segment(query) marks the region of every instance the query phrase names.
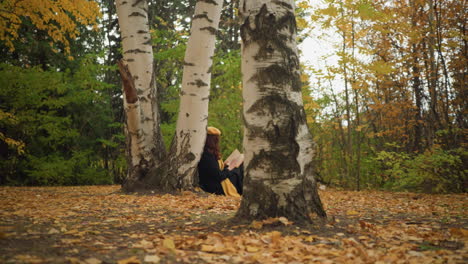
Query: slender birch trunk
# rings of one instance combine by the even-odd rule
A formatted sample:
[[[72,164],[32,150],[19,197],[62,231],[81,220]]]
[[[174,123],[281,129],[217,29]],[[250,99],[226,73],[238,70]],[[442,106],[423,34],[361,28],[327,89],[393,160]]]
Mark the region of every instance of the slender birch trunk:
[[[325,218],[326,215],[317,191],[312,162],[314,151],[314,144],[306,124],[306,118],[302,100],[298,53],[296,45],[296,29],[293,0],[244,0],[239,4],[243,22],[241,27],[243,87],[244,106],[243,111],[245,123],[243,147],[245,154],[245,189],[238,215],[249,218],[261,218],[283,216],[296,221],[310,222],[313,213]]]
[[[147,1],[143,0],[116,0],[116,7],[121,33],[123,53],[123,60],[119,63],[119,67],[123,81],[124,99],[124,107],[126,116],[128,161],[129,169],[127,179],[123,187],[128,190],[134,189],[136,184],[140,178],[145,176],[149,169],[153,168],[164,155],[164,147],[159,127],[160,121],[157,100],[157,93],[153,78],[153,55],[148,22],[148,16],[147,12],[148,8]]]
[[[223,4],[223,0],[198,0],[195,7],[194,16],[192,20],[191,33],[185,54],[181,93],[180,96],[180,105],[177,122],[176,133],[173,144],[176,144],[175,150],[176,161],[177,175],[178,180],[176,188],[189,189],[193,184],[193,175],[195,174],[203,149],[204,144],[206,137],[206,131],[208,116],[208,108],[212,67],[216,36],[218,29]]]

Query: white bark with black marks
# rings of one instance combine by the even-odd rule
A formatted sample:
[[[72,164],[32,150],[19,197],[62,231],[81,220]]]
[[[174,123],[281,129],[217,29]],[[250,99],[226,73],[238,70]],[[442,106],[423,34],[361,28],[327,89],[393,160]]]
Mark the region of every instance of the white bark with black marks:
[[[127,65],[126,65],[121,61],[119,61],[118,64],[122,80],[124,93],[124,107],[126,118],[126,131],[128,144],[127,149],[129,161],[129,165],[139,164],[142,157],[141,154],[142,131],[140,121],[140,105],[137,96],[137,92],[134,86],[134,82],[133,77],[130,72]]]
[[[116,0],[116,7],[122,39],[123,57],[123,61],[119,67],[122,76],[124,87],[124,105],[127,121],[127,138],[129,146],[128,154],[130,159],[129,164],[129,173],[127,181],[131,182],[144,175],[148,169],[155,166],[157,160],[161,159],[164,151],[159,127],[160,123],[157,100],[157,93],[153,78],[154,78],[153,63],[153,54],[148,22],[148,5],[146,0]]]
[[[193,177],[202,152],[206,136],[206,131],[208,115],[208,107],[212,66],[216,35],[218,28],[223,2],[222,0],[198,0],[195,7],[194,16],[192,20],[191,33],[187,46],[184,61],[184,68],[180,100],[180,104],[175,137],[176,150],[177,176],[179,179],[178,188],[185,188],[192,185]]]
[[[250,218],[262,218],[282,216],[299,221],[310,221],[312,215],[326,216],[316,188],[312,160],[314,153],[314,144],[306,124],[306,118],[302,99],[299,61],[296,43],[296,28],[294,12],[294,1],[262,0],[244,0],[239,4],[243,22],[241,27],[243,88],[244,105],[243,110],[245,125],[243,146],[245,154],[245,174],[244,195],[238,215]]]

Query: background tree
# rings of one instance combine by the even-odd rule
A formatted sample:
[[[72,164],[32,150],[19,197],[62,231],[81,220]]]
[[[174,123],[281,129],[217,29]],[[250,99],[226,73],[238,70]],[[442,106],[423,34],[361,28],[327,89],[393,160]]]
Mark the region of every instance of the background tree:
[[[326,173],[325,179],[332,184],[358,189],[363,185],[401,190],[406,189],[438,192],[452,190],[460,191],[466,189],[466,173],[461,165],[467,156],[465,146],[459,134],[464,129],[457,120],[457,89],[450,84],[457,72],[466,72],[466,66],[451,73],[449,65],[460,65],[454,61],[467,60],[459,52],[465,49],[464,43],[452,39],[457,34],[459,40],[466,37],[466,32],[449,33],[452,21],[457,21],[462,28],[465,23],[458,19],[457,10],[462,6],[452,1],[431,2],[415,0],[409,1],[358,1],[350,0],[341,2],[327,1],[323,7],[317,8],[311,19],[314,24],[324,29],[332,29],[341,36],[340,48],[332,53],[339,59],[340,67],[330,65],[326,70],[314,69],[313,87],[318,101],[325,103],[321,121],[312,125],[327,132],[321,134],[325,140],[329,134],[335,135],[332,146],[318,147],[325,152],[321,167]],[[440,173],[442,164],[455,169],[444,175]],[[320,95],[317,91],[326,91],[326,96]],[[442,18],[450,9],[453,13]]]
[[[2,115],[0,123],[0,180],[2,184],[28,185],[81,184],[111,183],[122,175],[125,166],[121,150],[122,142],[121,125],[114,120],[116,110],[111,106],[118,96],[112,96],[115,86],[103,82],[103,76],[113,69],[97,62],[102,60],[105,49],[102,44],[103,31],[95,31],[101,20],[98,3],[85,1],[46,1],[41,3],[32,1],[4,1],[1,5],[2,13],[0,20],[7,27],[2,27],[5,38],[0,43],[2,54],[0,72],[3,84],[0,90],[0,111]]]

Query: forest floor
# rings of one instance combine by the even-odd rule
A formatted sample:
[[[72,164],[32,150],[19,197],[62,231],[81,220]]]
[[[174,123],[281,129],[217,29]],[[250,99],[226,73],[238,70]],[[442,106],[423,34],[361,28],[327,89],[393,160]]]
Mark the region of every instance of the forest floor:
[[[328,188],[319,192],[329,217],[326,223],[299,226],[285,218],[279,218],[250,222],[235,222],[233,219],[241,199],[188,192],[178,195],[142,195],[121,193],[119,186],[86,186],[82,187],[0,187],[0,263],[57,263],[88,264],[111,263],[125,264],[136,263],[468,263],[467,243],[468,239],[468,194],[436,195],[371,191],[342,191]]]

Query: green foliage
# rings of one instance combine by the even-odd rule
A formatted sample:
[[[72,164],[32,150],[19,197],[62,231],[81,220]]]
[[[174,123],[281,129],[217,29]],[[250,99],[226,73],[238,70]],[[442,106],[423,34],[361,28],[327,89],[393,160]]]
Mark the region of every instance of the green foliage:
[[[70,158],[65,158],[57,153],[39,157],[28,155],[25,166],[30,168],[26,170],[27,177],[26,181],[31,184],[36,185],[79,185],[102,184],[112,184],[112,179],[107,174],[103,167],[97,166],[91,159],[95,156],[89,151],[73,152]]]
[[[15,151],[5,140],[0,141],[0,166],[1,174],[0,183],[20,185],[25,184],[45,184],[49,185],[64,184],[98,184],[109,183],[113,181],[111,173],[103,169],[111,167],[117,170],[125,164],[117,164],[117,156],[122,155],[119,150],[123,144],[120,125],[117,130],[112,118],[109,103],[108,90],[113,88],[99,80],[106,68],[96,63],[96,57],[91,56],[82,60],[76,72],[69,72],[45,71],[36,67],[26,69],[5,64],[0,64],[0,110],[8,116],[14,116],[14,122],[6,122],[5,119],[0,120],[0,130],[5,137],[15,140],[24,144],[24,152]]]
[[[221,152],[225,158],[236,148],[242,151],[242,137],[243,133],[242,120],[242,103],[241,74],[240,67],[241,61],[238,49],[233,51],[224,53],[218,52],[215,57],[213,63],[212,82],[210,95],[209,114],[208,120],[209,126],[214,126],[218,128],[222,131],[221,146]]]
[[[398,152],[380,151],[373,160],[377,163],[378,168],[378,172],[380,177],[381,184],[391,189],[396,182],[405,177],[408,173],[408,169],[405,165],[411,157],[407,154],[402,152]]]
[[[219,128],[222,132],[221,152],[225,158],[236,148],[242,150],[242,98],[241,83],[240,60],[240,50],[235,50],[228,52],[224,52],[218,49],[213,60],[213,64],[209,108],[208,124]],[[154,30],[153,36],[157,42],[159,49],[155,53],[156,64],[159,65],[157,77],[158,81],[158,88],[162,90],[161,108],[163,113],[161,128],[166,146],[169,146],[175,132],[176,126],[177,116],[179,108],[179,95],[183,70],[183,60],[185,52],[186,42],[184,35],[164,30]]]
[[[444,150],[439,147],[434,148],[418,155],[411,156],[405,153],[390,152],[384,151],[379,152],[375,158],[375,161],[378,165],[378,171],[384,187],[393,190],[401,191],[403,190],[419,192],[418,191],[433,193],[466,192],[468,183],[466,163],[468,156],[468,152],[462,148],[449,151]]]
[[[179,94],[181,85],[183,70],[183,64],[186,47],[186,33],[182,32],[173,31],[165,29],[155,29],[152,31],[153,43],[156,46],[154,54],[156,69],[157,88],[161,91],[160,101],[161,105],[161,120],[162,118],[161,129],[165,145],[169,147],[176,129],[176,122],[179,106]],[[160,23],[164,23],[160,18]]]

